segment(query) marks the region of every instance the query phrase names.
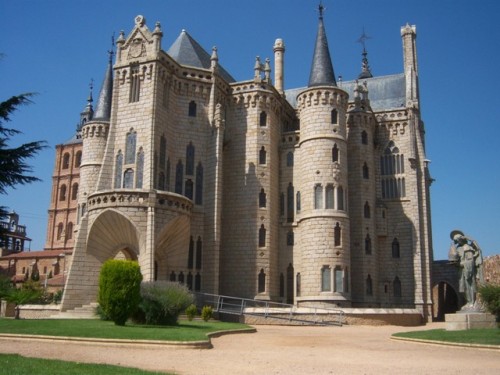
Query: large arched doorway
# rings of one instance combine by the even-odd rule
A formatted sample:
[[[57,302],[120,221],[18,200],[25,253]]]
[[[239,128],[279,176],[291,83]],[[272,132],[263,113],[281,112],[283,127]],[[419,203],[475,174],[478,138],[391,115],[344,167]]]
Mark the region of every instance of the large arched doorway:
[[[434,321],[445,321],[445,314],[449,314],[454,313],[459,310],[459,299],[457,294],[454,288],[448,283],[444,281],[441,281],[433,287],[434,307]]]

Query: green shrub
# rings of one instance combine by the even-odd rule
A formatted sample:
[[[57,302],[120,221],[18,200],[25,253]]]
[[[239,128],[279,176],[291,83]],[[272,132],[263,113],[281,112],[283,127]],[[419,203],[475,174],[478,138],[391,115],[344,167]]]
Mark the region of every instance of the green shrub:
[[[63,290],[59,290],[53,294],[53,297],[52,302],[56,304],[59,304],[61,302],[63,294]]]
[[[136,316],[136,321],[143,320],[146,324],[165,325],[176,325],[179,314],[194,302],[194,297],[185,286],[174,282],[162,281],[156,282],[146,282],[141,285],[141,302],[139,306],[140,311]]]
[[[196,305],[192,304],[186,308],[185,313],[189,321],[192,321],[197,314],[197,309]]]
[[[101,269],[99,280],[99,287],[98,302],[102,310],[103,314],[111,320],[117,325],[124,325],[129,317],[137,310],[140,300],[140,288],[142,277],[138,263],[134,261],[124,260],[116,260],[112,259],[105,262]]]
[[[213,316],[213,310],[211,306],[205,306],[202,308],[201,315],[202,319],[206,322],[210,320]]]
[[[13,286],[11,281],[9,277],[2,275],[0,275],[0,299],[1,299],[8,295],[13,290]]]
[[[488,284],[484,284],[479,287],[478,291],[480,295],[480,299],[482,300],[489,312],[495,315],[497,322],[500,322],[500,285]]]

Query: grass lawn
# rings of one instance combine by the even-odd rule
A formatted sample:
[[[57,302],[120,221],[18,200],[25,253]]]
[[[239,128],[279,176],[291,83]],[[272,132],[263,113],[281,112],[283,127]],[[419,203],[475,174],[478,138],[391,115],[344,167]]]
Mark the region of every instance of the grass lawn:
[[[455,331],[447,331],[443,329],[436,329],[432,330],[407,332],[397,333],[392,336],[399,337],[438,341],[472,344],[493,345],[500,345],[500,329],[475,329]]]
[[[117,326],[112,322],[93,319],[85,320],[74,319],[62,320],[51,319],[41,320],[26,320],[0,319],[0,333],[40,335],[114,339],[149,340],[182,341],[192,341],[207,340],[207,333],[219,331],[250,328],[248,325],[236,323],[229,323],[214,321],[205,322],[203,321],[179,321],[179,324],[175,326],[155,326],[139,325],[128,323],[124,326]]]
[[[23,356],[12,354],[0,354],[0,374],[11,375],[24,375],[28,374],[47,375],[66,375],[70,374],[75,375],[140,375],[165,374],[158,372],[152,372],[136,369],[109,365],[87,364],[55,360],[42,359],[22,357]]]

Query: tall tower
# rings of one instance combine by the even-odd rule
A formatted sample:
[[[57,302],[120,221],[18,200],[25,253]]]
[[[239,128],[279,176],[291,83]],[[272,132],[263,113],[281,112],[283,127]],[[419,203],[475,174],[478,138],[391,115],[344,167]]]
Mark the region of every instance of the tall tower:
[[[347,203],[348,183],[347,148],[346,116],[348,101],[348,94],[337,87],[323,22],[323,8],[320,4],[319,23],[308,88],[297,95],[297,106],[301,129],[300,133],[299,152],[296,174],[298,178],[301,197],[301,212],[297,215],[299,239],[298,253],[296,259],[296,301],[301,305],[324,303],[345,306],[350,306],[349,270],[350,265],[349,218]]]

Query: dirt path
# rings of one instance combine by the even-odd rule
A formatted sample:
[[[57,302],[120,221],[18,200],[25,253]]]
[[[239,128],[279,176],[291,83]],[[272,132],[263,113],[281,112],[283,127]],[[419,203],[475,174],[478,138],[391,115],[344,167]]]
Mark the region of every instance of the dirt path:
[[[390,326],[374,327],[361,326],[323,327],[256,326],[258,333],[222,336],[213,340],[214,349],[158,349],[106,347],[73,343],[55,343],[29,342],[14,340],[0,341],[0,353],[18,353],[22,355],[82,362],[104,363],[160,371],[167,371],[181,374],[350,374],[434,374],[438,375],[453,374],[500,374],[500,351],[430,345],[390,340],[390,335],[395,332],[412,330],[438,328],[433,324],[425,327],[410,328]]]

